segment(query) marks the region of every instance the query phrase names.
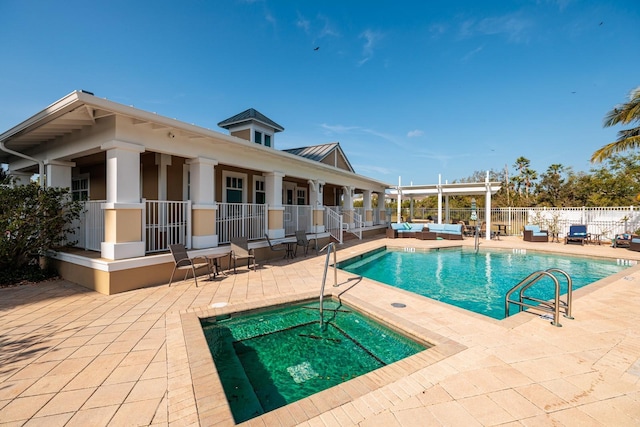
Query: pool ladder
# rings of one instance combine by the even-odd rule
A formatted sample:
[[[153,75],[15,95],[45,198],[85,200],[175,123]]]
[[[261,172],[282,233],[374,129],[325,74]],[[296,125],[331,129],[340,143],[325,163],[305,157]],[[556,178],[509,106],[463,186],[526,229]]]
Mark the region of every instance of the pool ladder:
[[[331,253],[333,253],[334,279],[334,287],[338,287],[337,280],[337,262],[335,244],[334,242],[331,242],[321,249],[320,252],[327,250],[327,254],[326,256],[323,276],[320,293],[319,300],[319,307],[320,325],[322,329],[324,327],[323,314],[323,306],[324,292],[327,274],[328,271]]]
[[[559,322],[559,315],[561,310],[564,311],[564,318],[573,319],[571,314],[572,298],[572,278],[564,271],[557,268],[549,268],[551,269],[537,271],[532,273],[508,291],[505,296],[505,318],[509,316],[510,303],[519,306],[519,312],[522,312],[524,308],[527,308],[553,314],[553,319],[551,324],[558,327],[562,326]],[[524,295],[525,291],[545,277],[551,278],[555,286],[555,296],[553,301],[542,300],[531,296]],[[566,301],[560,300],[560,287],[558,279],[553,273],[559,273],[565,277],[567,282],[567,294]],[[514,300],[510,299],[511,295],[518,290],[518,299]]]

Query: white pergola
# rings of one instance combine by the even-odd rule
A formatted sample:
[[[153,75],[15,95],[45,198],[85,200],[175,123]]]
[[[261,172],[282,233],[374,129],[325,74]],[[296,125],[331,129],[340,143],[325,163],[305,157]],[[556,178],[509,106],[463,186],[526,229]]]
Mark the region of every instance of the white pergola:
[[[485,195],[486,240],[490,240],[491,236],[491,196],[501,189],[501,182],[489,182],[489,172],[487,172],[485,182],[442,184],[440,174],[438,178],[439,184],[401,186],[401,178],[397,187],[389,191],[388,195],[397,197],[397,221],[401,222],[401,201],[408,199],[411,201],[411,209],[413,212],[413,200],[416,198],[423,198],[429,196],[438,196],[438,223],[442,223],[443,197],[445,201],[445,208],[448,212],[448,196],[476,196]]]

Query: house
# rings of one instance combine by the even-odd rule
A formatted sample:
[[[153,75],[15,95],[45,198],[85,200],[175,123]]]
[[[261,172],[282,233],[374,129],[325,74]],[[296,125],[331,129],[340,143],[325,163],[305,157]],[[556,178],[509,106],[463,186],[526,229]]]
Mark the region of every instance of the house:
[[[37,173],[44,185],[70,188],[75,199],[83,201],[86,207],[75,237],[79,249],[54,253],[52,257],[63,277],[97,291],[108,294],[167,282],[172,266],[171,256],[167,252],[168,244],[183,243],[196,254],[221,254],[228,250],[226,245],[234,236],[246,236],[257,250],[267,247],[262,238],[287,238],[301,228],[328,241],[331,237],[341,242],[343,230],[372,232],[385,227],[384,192],[390,185],[355,173],[338,143],[292,150],[277,150],[275,136],[285,128],[252,108],[218,123],[229,135],[100,98],[87,91],[75,91],[0,135],[0,163],[8,164],[10,174],[26,183]],[[353,197],[357,194],[363,198],[363,209],[353,209]],[[377,194],[380,207],[371,206]]]

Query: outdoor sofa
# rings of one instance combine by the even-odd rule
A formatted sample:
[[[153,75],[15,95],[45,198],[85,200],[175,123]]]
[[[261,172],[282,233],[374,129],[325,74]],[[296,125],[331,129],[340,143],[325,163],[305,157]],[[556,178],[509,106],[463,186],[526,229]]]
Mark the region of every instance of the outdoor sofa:
[[[540,230],[540,227],[537,225],[525,225],[523,232],[523,240],[531,242],[548,242],[548,230]]]
[[[634,251],[639,251],[640,253],[640,236],[636,235],[632,235],[630,243],[628,249]]]
[[[420,223],[403,223],[391,223],[389,228],[386,231],[386,238],[417,238],[423,240],[434,240],[437,238],[436,234],[430,231],[426,228],[426,224]]]

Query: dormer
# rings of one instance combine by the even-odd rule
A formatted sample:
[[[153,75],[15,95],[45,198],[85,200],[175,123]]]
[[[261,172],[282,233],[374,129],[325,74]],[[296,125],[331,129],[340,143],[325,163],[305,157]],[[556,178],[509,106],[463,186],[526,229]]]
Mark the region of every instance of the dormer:
[[[275,133],[283,131],[284,128],[254,109],[250,108],[232,117],[218,123],[218,126],[228,130],[232,136],[238,137],[270,148],[275,148],[275,144],[274,137]]]

